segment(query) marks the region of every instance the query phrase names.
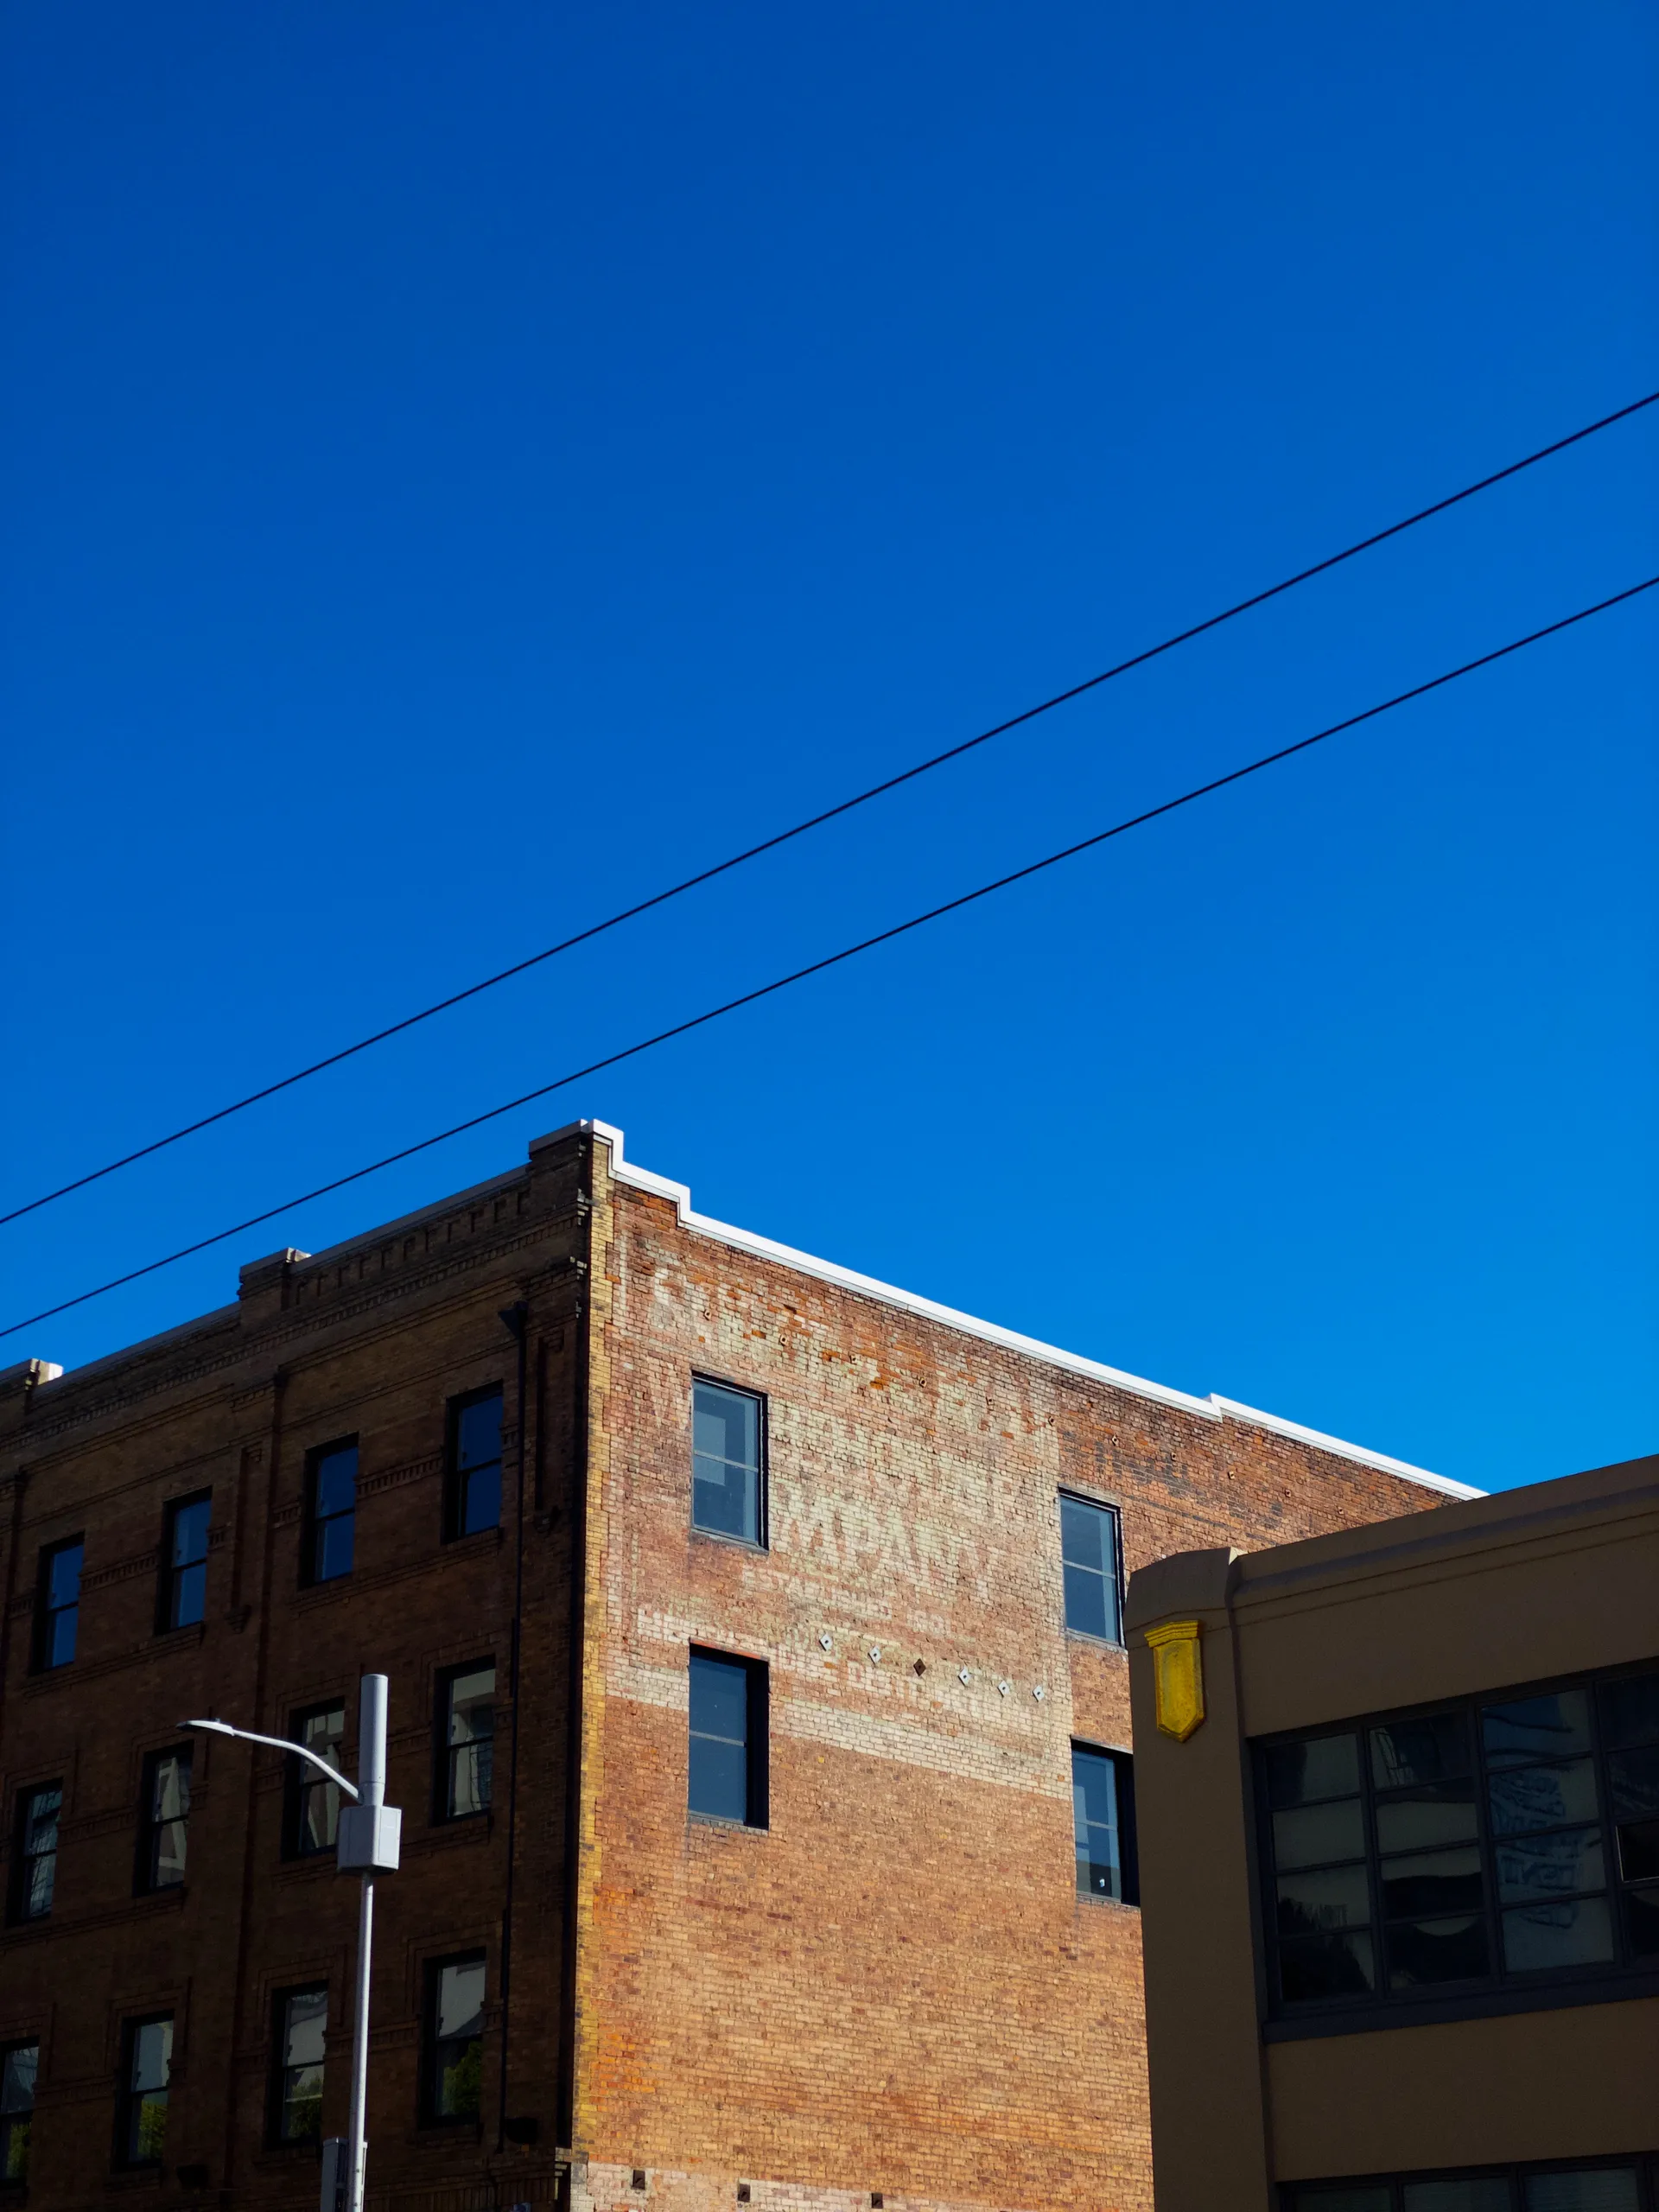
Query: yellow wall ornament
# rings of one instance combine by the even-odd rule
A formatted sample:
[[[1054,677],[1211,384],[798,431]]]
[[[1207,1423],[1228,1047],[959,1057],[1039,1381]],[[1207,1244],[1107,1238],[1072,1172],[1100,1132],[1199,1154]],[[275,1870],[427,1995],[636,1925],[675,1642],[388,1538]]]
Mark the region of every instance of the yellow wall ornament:
[[[1154,1658],[1156,1722],[1159,1730],[1181,1743],[1190,1738],[1205,1719],[1200,1645],[1200,1624],[1195,1619],[1166,1623],[1146,1631],[1146,1641]]]

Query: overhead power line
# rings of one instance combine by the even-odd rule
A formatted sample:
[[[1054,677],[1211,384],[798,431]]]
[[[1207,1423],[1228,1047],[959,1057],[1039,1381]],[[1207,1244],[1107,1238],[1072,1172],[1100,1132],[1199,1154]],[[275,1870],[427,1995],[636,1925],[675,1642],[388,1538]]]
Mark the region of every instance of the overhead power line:
[[[929,757],[550,946],[31,1200],[0,1215],[2,1227],[219,1123],[782,846],[1218,627],[1659,402],[1657,390],[1555,441],[943,752]]]
[[[1657,574],[1344,719],[1026,865],[474,1116],[0,1330],[0,1339],[113,1291],[480,1127],[552,1093],[816,976],[1224,788],[1658,587]]]

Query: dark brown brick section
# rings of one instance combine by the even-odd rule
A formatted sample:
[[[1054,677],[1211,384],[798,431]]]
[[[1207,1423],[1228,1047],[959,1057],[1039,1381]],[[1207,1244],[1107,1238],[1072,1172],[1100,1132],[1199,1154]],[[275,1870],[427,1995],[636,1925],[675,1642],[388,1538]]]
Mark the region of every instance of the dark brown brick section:
[[[1055,1494],[1063,1483],[1121,1505],[1128,1566],[1217,1541],[1249,1547],[1433,1505],[1436,1492],[1247,1421],[1219,1421],[1090,1378],[704,1233],[652,1191],[612,1176],[609,1144],[584,1128],[532,1150],[530,1167],[316,1260],[283,1254],[245,1269],[238,1306],[59,1381],[20,1368],[0,1378],[0,1526],[5,1545],[0,1731],[8,1852],[19,1790],[61,1777],[66,1806],[52,1918],[0,1933],[0,2041],[39,2035],[42,2055],[29,2206],[106,2204],[135,2185],[110,2172],[122,2022],[170,2009],[178,2023],[165,2173],[140,2189],[162,2203],[312,2204],[315,2161],[267,2142],[273,2002],[280,1989],[327,1980],[332,2001],[324,2129],[343,2132],[357,1887],[324,1863],[283,1861],[282,1758],[199,1739],[185,1887],[134,1896],[141,1772],[191,1711],[280,1734],[296,1708],[339,1697],[353,1716],[361,1671],[391,1676],[391,1798],[405,1808],[404,1868],[379,1889],[370,2115],[372,2197],[402,2212],[457,2212],[569,2194],[575,2211],[658,2200],[689,2212],[736,2201],[857,2212],[879,2190],[888,2206],[1150,2206],[1137,1915],[1074,1894],[1068,1743],[1129,1744],[1122,1656],[1064,1633]],[[709,1828],[686,1815],[686,1655],[696,1640],[766,1659],[772,1681],[771,1827],[764,1833]],[[766,1393],[771,1421],[771,1547],[762,1554],[691,1533],[688,1427],[696,1370]],[[489,1961],[482,2129],[423,2129],[416,2088],[426,1962],[476,1947]],[[489,1654],[499,1679],[496,1807],[485,1821],[432,1822],[433,1705],[442,1669]],[[508,1433],[502,1531],[442,1542],[444,1408],[451,1395],[499,1379]],[[496,2147],[517,1439],[523,1418],[526,1476],[508,2113],[537,2123],[535,2143]],[[302,1501],[307,1451],[354,1433],[361,1450],[355,1568],[340,1586],[301,1587]],[[158,1635],[156,1592],[166,1502],[212,1488],[207,1621]],[[29,1669],[40,1548],[84,1530],[87,1565],[76,1661],[53,1676]],[[526,1408],[500,1307],[529,1306]]]

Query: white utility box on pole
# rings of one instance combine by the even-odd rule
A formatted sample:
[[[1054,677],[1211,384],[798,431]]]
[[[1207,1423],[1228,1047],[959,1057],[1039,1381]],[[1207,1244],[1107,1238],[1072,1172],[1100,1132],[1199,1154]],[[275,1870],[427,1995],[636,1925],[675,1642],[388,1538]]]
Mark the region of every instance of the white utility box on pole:
[[[276,1748],[317,1768],[353,1802],[340,1809],[337,1827],[337,1872],[358,1873],[361,1882],[348,2136],[329,2139],[323,2145],[321,2212],[364,2212],[366,2156],[366,2083],[374,1879],[399,1867],[401,1809],[385,1803],[387,1726],[388,1677],[378,1674],[364,1675],[359,1688],[359,1777],[355,1786],[321,1755],[302,1745],[238,1729],[217,1719],[185,1721],[181,1726]]]

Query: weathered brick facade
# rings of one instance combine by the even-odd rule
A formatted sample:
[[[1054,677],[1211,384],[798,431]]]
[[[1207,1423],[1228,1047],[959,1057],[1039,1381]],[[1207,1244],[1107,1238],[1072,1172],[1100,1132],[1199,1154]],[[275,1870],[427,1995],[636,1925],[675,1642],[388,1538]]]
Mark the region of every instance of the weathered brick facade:
[[[184,1885],[134,1894],[143,1761],[199,1711],[279,1735],[299,1708],[354,1694],[362,1670],[391,1677],[391,1800],[405,1807],[404,1869],[379,1889],[369,2118],[371,2199],[406,2212],[550,2202],[696,2212],[738,2202],[833,2212],[890,2208],[1151,2205],[1136,1910],[1076,1893],[1069,1742],[1130,1743],[1124,1658],[1064,1630],[1056,1495],[1060,1486],[1120,1507],[1127,1567],[1219,1541],[1249,1548],[1435,1504],[1433,1481],[1263,1417],[1134,1382],[694,1217],[679,1189],[622,1164],[615,1133],[583,1124],[531,1147],[529,1167],[325,1255],[280,1255],[245,1270],[238,1306],[67,1376],[26,1365],[0,1378],[0,1503],[5,1543],[0,1730],[8,1853],[22,1792],[62,1780],[60,1850],[51,1916],[0,1933],[0,2044],[40,2041],[30,2207],[104,2204],[135,2189],[168,2203],[313,2204],[315,2153],[270,2144],[274,2006],[281,1990],[326,1981],[331,2003],[323,2130],[343,2133],[356,1890],[327,1859],[283,1857],[283,1759],[198,1738]],[[693,1643],[762,1659],[770,1669],[769,1827],[719,1827],[687,1817],[688,1651]],[[736,1547],[690,1529],[690,1400],[694,1373],[765,1394],[769,1414],[769,1546]],[[416,2088],[428,1963],[475,1948],[486,1957],[481,2124],[423,2126]],[[498,1666],[496,1789],[487,1816],[434,1821],[435,1700],[443,1669],[487,1656]],[[505,1390],[502,1527],[444,1541],[445,1405],[497,1381]],[[163,2171],[111,2173],[123,2023],[163,2012],[176,2023]],[[306,1454],[348,1434],[359,1441],[355,1562],[347,1578],[302,1586]],[[206,1621],[158,1633],[159,1542],[168,1501],[212,1488]],[[77,1656],[52,1673],[31,1669],[41,1548],[75,1534],[86,1540]],[[523,1566],[509,2019],[500,2012],[514,1591]],[[524,1408],[517,1349],[499,1312],[526,1306]]]

